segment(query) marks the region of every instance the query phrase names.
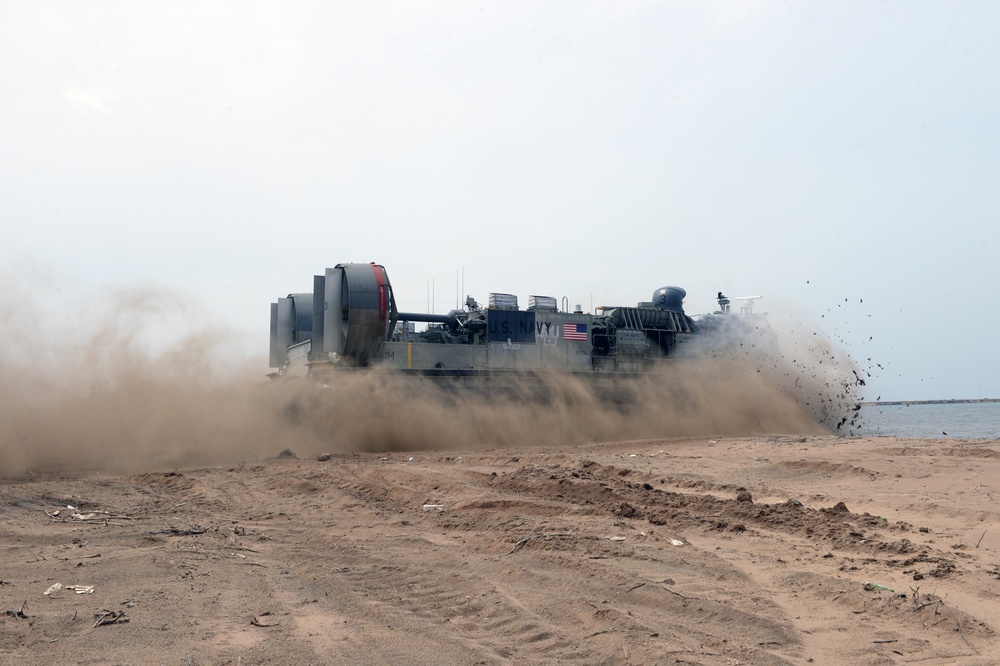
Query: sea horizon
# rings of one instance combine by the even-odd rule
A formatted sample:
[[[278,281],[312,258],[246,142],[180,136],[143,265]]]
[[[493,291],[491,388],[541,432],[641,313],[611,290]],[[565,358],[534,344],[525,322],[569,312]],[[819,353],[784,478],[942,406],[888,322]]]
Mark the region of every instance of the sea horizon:
[[[995,403],[1000,402],[1000,398],[958,398],[956,399],[932,399],[910,400],[883,400],[879,399],[872,401],[860,401],[861,406],[890,405],[938,404],[953,404],[976,403]]]
[[[880,401],[859,404],[859,421],[853,434],[875,436],[879,435],[930,438],[971,439],[1000,439],[1000,399],[942,399],[944,400]]]

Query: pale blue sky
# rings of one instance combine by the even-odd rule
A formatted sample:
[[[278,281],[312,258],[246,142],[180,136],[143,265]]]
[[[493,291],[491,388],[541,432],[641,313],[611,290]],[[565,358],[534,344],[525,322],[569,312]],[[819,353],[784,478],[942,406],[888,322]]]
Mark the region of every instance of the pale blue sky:
[[[686,287],[689,314],[709,311],[716,292],[764,295],[760,308],[832,337],[874,374],[866,398],[1000,397],[994,258],[1000,248],[1000,39],[1000,2],[794,2],[693,0],[689,2],[7,2],[0,6],[0,262],[7,287],[3,299],[85,300],[128,284],[174,288],[241,335],[245,348],[265,359],[269,301],[288,292],[311,290],[311,275],[345,260],[385,264],[403,309],[426,309],[428,284],[433,282],[438,312],[454,307],[456,272],[464,269],[466,292],[484,301],[490,291],[552,295],[582,304],[636,303],[667,283]],[[53,284],[24,277],[53,274]]]

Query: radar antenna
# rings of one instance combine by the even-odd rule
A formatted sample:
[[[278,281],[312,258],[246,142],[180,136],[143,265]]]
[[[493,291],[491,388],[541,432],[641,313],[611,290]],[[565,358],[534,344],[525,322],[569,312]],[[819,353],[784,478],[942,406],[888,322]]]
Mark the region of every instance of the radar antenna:
[[[734,300],[743,301],[744,303],[740,309],[741,314],[745,314],[748,315],[753,314],[754,301],[763,297],[760,295],[753,296],[735,297]]]

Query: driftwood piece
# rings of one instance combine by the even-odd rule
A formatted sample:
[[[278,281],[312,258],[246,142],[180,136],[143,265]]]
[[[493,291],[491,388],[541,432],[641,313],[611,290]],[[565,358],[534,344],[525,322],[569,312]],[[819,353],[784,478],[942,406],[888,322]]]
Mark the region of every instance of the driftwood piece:
[[[543,539],[547,540],[551,538],[572,536],[572,532],[564,532],[560,533],[544,533],[531,535],[523,538],[516,542],[512,550],[507,554],[512,554],[520,549],[528,542],[534,539]]]
[[[16,611],[12,610],[8,610],[3,613],[6,615],[8,615],[18,619],[29,619],[25,611],[27,604],[26,599],[22,604],[19,610]]]
[[[128,622],[129,620],[124,611],[119,611],[103,609],[100,613],[95,613],[96,622],[93,626],[95,627],[112,624],[116,624]]]
[[[279,626],[280,623],[276,621],[270,623],[267,619],[273,617],[271,612],[268,611],[253,617],[250,623],[251,625],[261,627],[270,627]]]
[[[209,529],[195,526],[190,529],[168,528],[170,529],[158,530],[149,532],[149,534],[157,535],[162,534],[173,536],[184,536],[197,535],[206,533]]]

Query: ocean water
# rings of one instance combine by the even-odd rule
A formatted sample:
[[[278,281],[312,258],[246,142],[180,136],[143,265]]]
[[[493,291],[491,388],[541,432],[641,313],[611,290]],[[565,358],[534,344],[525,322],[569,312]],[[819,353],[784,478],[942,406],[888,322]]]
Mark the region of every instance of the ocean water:
[[[922,403],[903,405],[866,404],[861,406],[859,427],[854,428],[851,434],[867,436],[890,436],[932,438],[961,438],[1000,439],[1000,402],[978,402],[974,403]]]

